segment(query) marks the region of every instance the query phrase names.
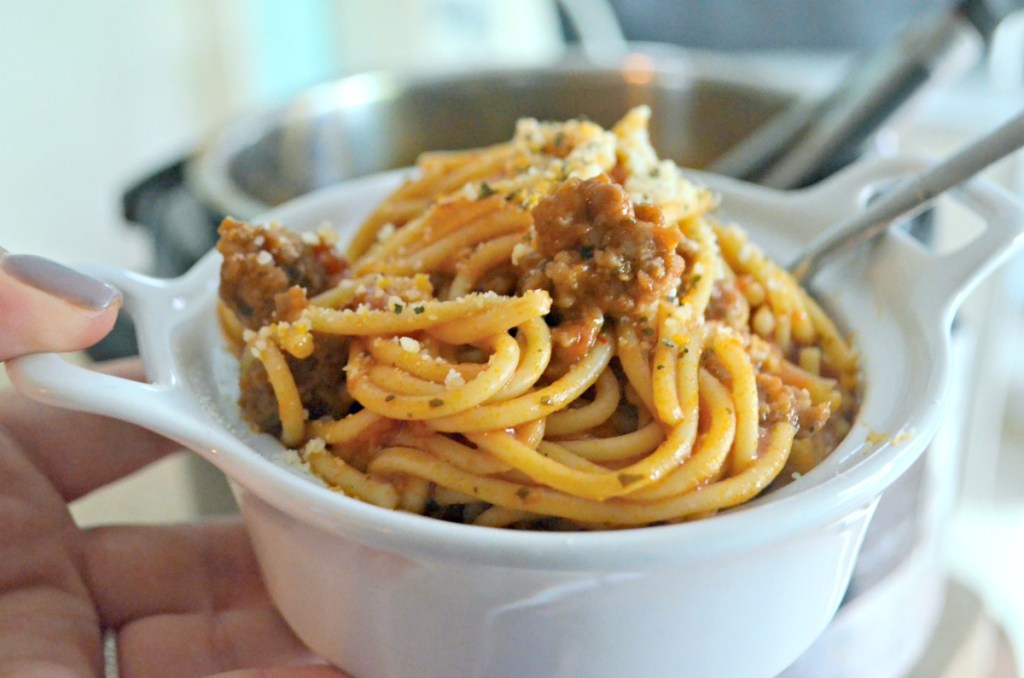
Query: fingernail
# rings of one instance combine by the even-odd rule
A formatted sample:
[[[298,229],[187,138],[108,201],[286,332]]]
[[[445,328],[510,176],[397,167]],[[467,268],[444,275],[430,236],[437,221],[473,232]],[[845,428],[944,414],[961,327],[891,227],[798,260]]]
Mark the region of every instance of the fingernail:
[[[8,255],[0,257],[0,267],[4,272],[23,283],[53,296],[58,297],[74,305],[93,310],[101,310],[121,302],[122,296],[119,290],[95,278],[83,274],[48,259],[32,255]]]

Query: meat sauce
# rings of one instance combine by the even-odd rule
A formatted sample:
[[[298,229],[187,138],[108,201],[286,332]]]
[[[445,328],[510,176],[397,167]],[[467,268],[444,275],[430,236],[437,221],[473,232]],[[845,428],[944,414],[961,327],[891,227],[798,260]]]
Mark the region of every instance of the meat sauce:
[[[565,360],[573,363],[593,346],[606,316],[614,320],[625,318],[651,320],[656,304],[678,285],[685,261],[676,251],[682,237],[679,229],[666,225],[660,209],[652,205],[633,205],[625,190],[604,176],[585,180],[571,179],[538,203],[532,212],[534,226],[526,253],[513,261],[519,275],[519,290],[542,289],[551,293],[557,325],[553,331],[553,340]]]
[[[591,309],[614,318],[645,317],[679,280],[684,266],[683,259],[675,252],[682,236],[678,228],[666,226],[660,209],[652,205],[633,205],[624,189],[603,177],[584,180],[569,180],[549,196],[541,200],[533,210],[534,228],[531,240],[532,250],[516,262],[520,275],[520,290],[545,289],[551,293],[554,307],[581,316],[593,315]]]
[[[345,260],[336,254],[332,246],[321,239],[306,241],[297,233],[281,228],[252,226],[229,218],[224,220],[219,228],[220,240],[217,247],[224,259],[221,271],[220,299],[244,326],[252,330],[276,321],[293,321],[305,307],[308,296],[329,289],[341,279],[347,267]],[[326,415],[343,416],[353,403],[344,386],[344,367],[347,360],[347,339],[317,335],[312,355],[302,361],[286,354],[302,399],[313,418]],[[277,434],[281,430],[277,402],[262,364],[258,360],[242,358],[240,405],[247,420],[260,430]]]
[[[297,286],[312,296],[331,287],[342,277],[347,267],[345,260],[337,255],[330,244],[320,239],[306,243],[299,234],[283,228],[253,226],[227,217],[222,223],[218,232],[220,237],[217,248],[224,258],[221,274],[220,298],[246,328],[255,330],[276,320],[277,296]]]

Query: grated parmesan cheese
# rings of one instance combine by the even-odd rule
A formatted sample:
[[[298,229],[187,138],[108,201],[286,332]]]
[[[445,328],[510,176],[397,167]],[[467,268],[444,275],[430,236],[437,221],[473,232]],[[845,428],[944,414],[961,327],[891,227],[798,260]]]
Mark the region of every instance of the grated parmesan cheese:
[[[532,248],[525,243],[520,242],[514,246],[511,252],[511,263],[514,265],[518,265],[521,260],[532,252]]]
[[[326,451],[326,442],[323,438],[315,437],[307,441],[305,445],[301,448],[300,455],[304,458],[310,454],[320,453]]]
[[[465,380],[461,374],[455,369],[451,368],[445,378],[444,383],[445,387],[450,388],[457,388],[465,385]]]

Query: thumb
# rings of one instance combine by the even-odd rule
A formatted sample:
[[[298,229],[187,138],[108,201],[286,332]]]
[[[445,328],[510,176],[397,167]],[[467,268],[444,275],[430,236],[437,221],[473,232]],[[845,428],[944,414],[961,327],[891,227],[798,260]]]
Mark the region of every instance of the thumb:
[[[65,352],[83,349],[97,342],[110,331],[122,301],[121,292],[108,284],[42,257],[11,254],[0,248],[0,361],[26,354],[41,352]]]

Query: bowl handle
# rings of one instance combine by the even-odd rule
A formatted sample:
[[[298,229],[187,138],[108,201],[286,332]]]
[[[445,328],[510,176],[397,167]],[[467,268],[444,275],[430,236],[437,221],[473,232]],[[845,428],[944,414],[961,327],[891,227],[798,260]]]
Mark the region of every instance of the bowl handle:
[[[171,367],[170,324],[182,302],[190,293],[184,288],[193,286],[198,276],[187,275],[177,279],[163,280],[111,268],[82,267],[83,272],[106,281],[121,290],[124,297],[123,311],[132,317],[143,331],[139,338],[148,383],[108,375],[74,363],[57,354],[45,353],[24,356],[7,361],[6,366],[12,385],[22,394],[46,404],[119,418],[143,426],[180,441],[199,423],[198,418],[190,409]]]
[[[885,282],[889,285],[898,284],[917,295],[913,302],[924,318],[939,318],[948,322],[969,292],[985,277],[1023,245],[1024,203],[1014,194],[984,177],[975,177],[947,194],[980,218],[985,224],[984,230],[970,241],[951,251],[934,251],[924,249],[906,233],[891,229],[878,241],[874,256],[890,257],[883,269],[893,277]],[[863,208],[864,203],[880,190],[926,168],[930,161],[925,157],[910,155],[873,158],[857,163],[816,185],[802,191],[805,201],[802,210],[827,214],[825,228],[836,219],[836,215]],[[807,238],[821,232],[819,226],[811,225]],[[836,195],[843,196],[843,201],[836,201]]]
[[[174,420],[177,409],[172,390],[164,385],[133,381],[125,378],[113,376],[78,365],[52,352],[15,358],[6,364],[11,383],[17,391],[37,401],[55,406],[114,417],[142,425],[167,434],[173,434],[173,426],[169,423],[166,429],[155,425],[150,414],[156,412],[165,415],[158,418]]]
[[[1024,203],[1007,190],[984,178],[976,178],[962,185],[950,194],[959,202],[982,219],[984,223],[984,230],[964,245],[947,252],[925,250],[912,241],[906,233],[890,232],[889,240],[900,240],[903,246],[897,255],[907,280],[915,291],[924,317],[942,318],[948,324],[965,298],[983,279],[1024,245]]]

